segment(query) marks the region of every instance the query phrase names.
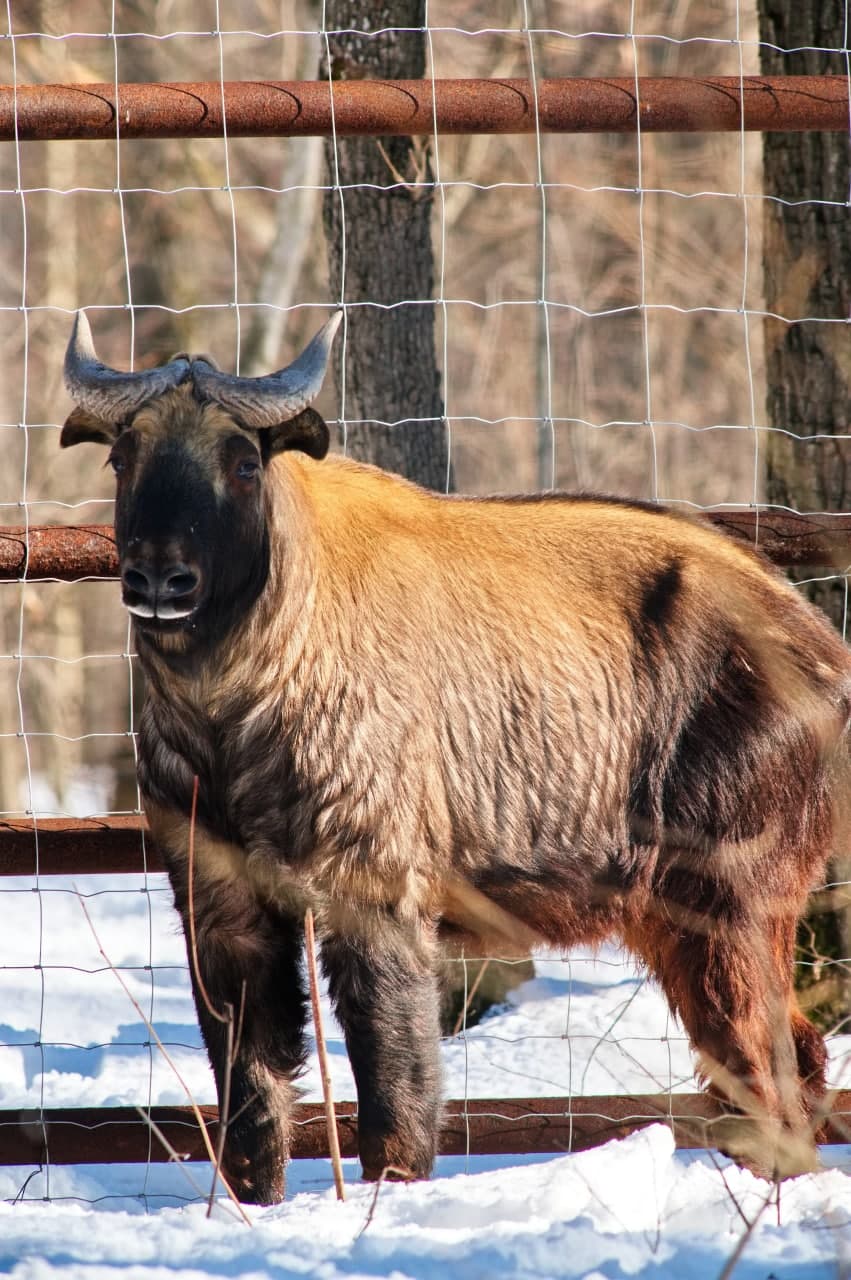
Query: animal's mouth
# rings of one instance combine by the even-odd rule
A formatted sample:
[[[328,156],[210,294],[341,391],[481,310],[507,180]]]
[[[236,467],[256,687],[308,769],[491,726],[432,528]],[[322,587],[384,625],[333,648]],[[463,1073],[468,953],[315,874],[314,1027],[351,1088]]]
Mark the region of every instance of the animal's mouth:
[[[197,611],[197,605],[167,600],[158,601],[153,604],[148,602],[125,600],[123,605],[133,617],[136,623],[153,630],[176,630],[185,626]]]
[[[153,631],[175,631],[183,629],[198,609],[203,593],[201,573],[195,566],[173,555],[160,565],[155,558],[148,555],[123,561],[121,576],[123,604],[138,625]]]

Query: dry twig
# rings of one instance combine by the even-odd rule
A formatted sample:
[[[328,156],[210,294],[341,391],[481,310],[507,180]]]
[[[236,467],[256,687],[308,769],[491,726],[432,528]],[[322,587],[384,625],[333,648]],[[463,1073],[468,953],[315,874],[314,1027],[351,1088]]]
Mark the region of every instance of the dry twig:
[[[771,1186],[761,1205],[743,1233],[718,1276],[718,1280],[729,1280],[757,1226],[769,1205],[775,1197],[778,1183],[772,1182]]]
[[[345,1201],[344,1183],[331,1080],[321,1015],[316,965],[314,924],[312,910],[308,908],[305,915],[305,937],[307,964],[316,1040],[321,1076],[330,1154],[332,1162],[337,1199]]]
[[[468,992],[463,1006],[456,1020],[452,1033],[453,1037],[458,1035],[466,1022],[466,1018],[475,995],[489,965],[491,957],[485,957],[481,963],[477,974]],[[465,958],[462,962],[466,966],[467,962]]]
[[[196,1102],[188,1086],[167,1051],[153,1025],[147,1017],[105,950],[89,913],[82,895],[75,889],[79,901],[85,917],[96,943],[100,955],[119,983],[136,1012],[159,1049],[185,1094],[196,1120],[211,1163],[216,1169],[216,1157],[204,1119]],[[226,1180],[221,1178],[227,1193],[242,1219],[248,1226],[252,1225],[251,1221]]]
[[[381,1186],[388,1176],[395,1174],[405,1181],[411,1180],[409,1172],[393,1166],[387,1166],[382,1171],[376,1183],[367,1216],[363,1225],[355,1239],[359,1239],[366,1231],[373,1219]]]
[[[203,980],[198,961],[194,906],[194,851],[199,779],[197,774],[194,778],[188,844],[188,906],[191,962],[194,976],[203,1001],[208,1013],[225,1027],[226,1046],[219,1116],[219,1123],[212,1181],[207,1206],[207,1218],[211,1216],[219,1177],[227,1187],[222,1170],[225,1140],[230,1119],[230,1100],[232,1071],[240,1037],[234,1033],[234,1008],[227,1002],[223,1014],[214,1007]],[[239,1029],[241,1034],[245,1004],[246,987],[244,980],[241,991]]]
[[[186,1157],[177,1151],[166,1135],[144,1108],[137,1105],[134,1109],[146,1124],[168,1155],[170,1161],[179,1167],[199,1199],[203,1199],[205,1194],[203,1189],[191,1174],[185,1163]]]

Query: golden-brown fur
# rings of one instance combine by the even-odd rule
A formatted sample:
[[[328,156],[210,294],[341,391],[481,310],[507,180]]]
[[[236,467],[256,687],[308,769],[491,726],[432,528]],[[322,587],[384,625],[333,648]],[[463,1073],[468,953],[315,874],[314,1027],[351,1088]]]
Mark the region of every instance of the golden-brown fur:
[[[824,1045],[793,1002],[792,974],[795,921],[835,839],[835,779],[845,780],[845,733],[851,701],[851,662],[831,628],[758,555],[701,523],[649,505],[592,497],[491,500],[438,497],[372,468],[333,457],[320,462],[289,451],[268,459],[256,487],[238,480],[226,449],[251,449],[251,434],[182,387],[144,408],[124,441],[116,524],[121,548],[143,538],[199,573],[199,605],[185,627],[137,627],[149,692],[140,730],[140,780],[153,831],[165,849],[179,908],[187,915],[186,848],[193,779],[200,779],[196,894],[205,985],[237,1005],[243,981],[256,1008],[238,1066],[239,1090],[259,1100],[229,1144],[232,1171],[242,1195],[274,1199],[283,1187],[276,1170],[286,1154],[287,1090],[303,1056],[303,991],[296,958],[304,907],[313,906],[323,939],[323,958],[358,1080],[362,1156],[368,1177],[392,1164],[422,1177],[433,1159],[439,1117],[434,943],[439,930],[506,954],[537,939],[560,947],[621,937],[659,978],[714,1087],[755,1121],[754,1134],[736,1148],[763,1171],[795,1172],[813,1159],[806,1115],[824,1086]],[[220,1035],[198,1008],[218,1077],[222,1077]],[[281,1043],[272,1048],[264,1030],[278,1018]],[[287,447],[259,434],[258,452]]]

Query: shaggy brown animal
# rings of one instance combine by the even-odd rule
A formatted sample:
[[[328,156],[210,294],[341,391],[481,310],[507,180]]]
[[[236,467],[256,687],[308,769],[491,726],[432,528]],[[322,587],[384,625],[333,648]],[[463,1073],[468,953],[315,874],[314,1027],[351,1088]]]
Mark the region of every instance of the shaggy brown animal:
[[[836,833],[835,794],[851,700],[850,655],[825,621],[755,553],[703,524],[653,505],[584,495],[485,500],[438,497],[389,474],[326,454],[328,428],[308,405],[320,385],[335,327],[331,321],[292,367],[266,379],[232,379],[203,358],[180,357],[150,374],[118,374],[97,363],[83,317],[70,341],[65,378],[76,403],[61,442],[106,441],[117,477],[116,529],[125,605],[132,611],[148,692],[139,732],[139,774],[146,814],[166,859],[178,909],[188,920],[187,845],[194,778],[200,779],[194,896],[200,973],[216,1009],[246,1001],[232,1084],[225,1170],[241,1198],[269,1203],[283,1196],[294,1084],[305,1058],[301,923],[308,904],[319,922],[322,959],[358,1086],[360,1159],[368,1179],[391,1167],[421,1178],[432,1168],[440,1115],[435,949],[440,932],[503,951],[538,940],[563,948],[620,937],[657,978],[688,1032],[702,1072],[742,1117],[722,1141],[764,1172],[787,1174],[812,1166],[815,1151],[808,1118],[824,1089],[825,1045],[795,1004],[792,982],[796,922],[813,879],[822,872]],[[225,1035],[197,993],[198,1014],[221,1091]]]

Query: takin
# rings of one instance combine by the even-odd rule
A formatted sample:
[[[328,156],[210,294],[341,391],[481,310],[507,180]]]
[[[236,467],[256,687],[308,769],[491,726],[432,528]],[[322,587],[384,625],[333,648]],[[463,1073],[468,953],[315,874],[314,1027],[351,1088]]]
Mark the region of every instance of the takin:
[[[185,930],[195,929],[193,979],[199,1021],[222,1098],[228,1078],[224,1008],[242,1010],[230,1078],[224,1172],[240,1199],[269,1204],[283,1197],[297,1079],[305,1062],[304,912],[314,910],[323,967],[357,1081],[359,1153],[365,1178],[429,1176],[441,1122],[437,960],[445,940],[474,954],[525,952],[536,943],[561,949],[618,938],[659,981],[725,1114],[712,1140],[762,1173],[784,1176],[814,1167],[826,1058],[823,1039],[798,1008],[792,986],[796,925],[809,889],[842,835],[851,676],[850,655],[829,624],[753,550],[701,522],[657,505],[594,495],[478,498],[442,497],[374,468],[330,454],[328,426],[311,406],[322,382],[339,316],[334,316],[287,369],[258,379],[226,375],[207,357],[181,355],[150,372],[121,373],[98,362],[84,313],[78,314],[65,360],[66,385],[74,403],[60,443],[103,442],[117,480],[115,523],[123,603],[132,616],[147,692],[138,734],[138,771],[146,816],[165,861]],[[192,907],[188,872],[190,827],[194,836]]]

